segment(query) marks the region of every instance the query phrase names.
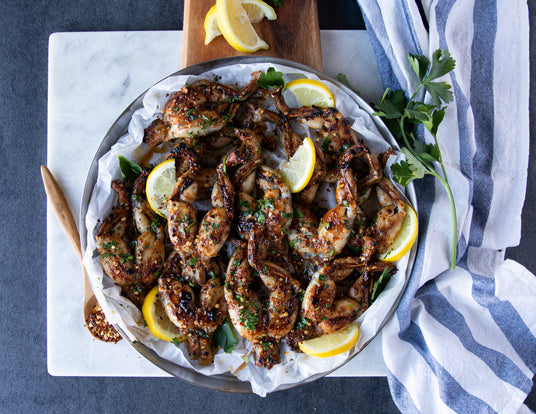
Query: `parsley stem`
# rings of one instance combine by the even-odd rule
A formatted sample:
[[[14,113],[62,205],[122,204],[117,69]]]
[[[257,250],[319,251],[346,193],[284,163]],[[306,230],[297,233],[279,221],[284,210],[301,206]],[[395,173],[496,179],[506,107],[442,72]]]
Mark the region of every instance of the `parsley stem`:
[[[454,270],[456,266],[457,252],[457,217],[456,208],[452,191],[448,181],[435,171],[430,174],[435,176],[441,183],[445,189],[448,197],[451,210],[452,238],[451,236],[451,253],[450,270]]]
[[[407,108],[411,104],[421,88],[422,87],[425,85],[421,82],[416,88],[409,100],[406,106]]]
[[[443,172],[443,176],[446,183],[448,184],[448,178],[445,167],[443,163],[443,160],[442,155],[440,150],[439,153],[439,162],[441,166]],[[434,138],[436,146],[439,148],[439,146],[436,135],[434,134],[432,134]]]
[[[406,113],[399,119],[399,123],[402,137],[407,150],[416,158],[421,162],[427,173],[437,178],[441,183],[445,189],[448,197],[451,210],[452,235],[451,240],[451,251],[450,270],[454,270],[456,266],[457,252],[457,216],[454,198],[448,179],[441,155],[439,152],[439,162],[441,166],[443,174],[443,177],[425,160],[416,152],[410,144],[405,131],[405,123]],[[438,144],[435,134],[432,134],[434,138],[436,145]]]

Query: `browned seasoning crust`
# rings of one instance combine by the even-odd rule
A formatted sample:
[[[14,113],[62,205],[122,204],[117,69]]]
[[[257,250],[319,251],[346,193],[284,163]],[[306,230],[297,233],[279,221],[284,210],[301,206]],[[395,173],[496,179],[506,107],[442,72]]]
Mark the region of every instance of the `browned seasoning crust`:
[[[376,156],[351,128],[351,123],[335,108],[302,107],[290,109],[284,101],[281,88],[270,91],[256,87],[257,73],[253,73],[251,82],[242,89],[207,80],[188,85],[170,97],[162,116],[146,129],[144,140],[156,152],[167,143],[177,143],[167,156],[176,160],[177,182],[167,205],[167,221],[146,209],[144,186],[148,171],[143,171],[131,190],[119,180],[112,184],[119,200],[96,234],[103,267],[112,280],[123,288],[123,294],[140,307],[149,288],[158,283],[160,299],[170,320],[186,334],[189,357],[203,365],[212,363],[215,354],[214,333],[228,316],[238,333],[252,344],[255,365],[269,369],[281,362],[281,344],[285,342],[296,351],[301,341],[341,329],[354,321],[368,308],[374,283],[382,272],[395,268],[376,259],[376,252],[392,243],[404,216],[404,204],[394,185],[382,174],[392,150]],[[298,121],[315,131],[316,163],[312,179],[302,192],[293,195],[277,172],[264,164],[263,151],[281,148],[289,159],[303,141],[292,129]],[[317,190],[326,183],[335,192],[336,203],[330,210],[317,206]],[[210,197],[210,206],[200,210],[197,203]],[[266,99],[272,99],[276,112],[265,108]],[[216,162],[207,163],[207,157],[218,153]],[[224,249],[228,239],[234,243],[235,249]]]

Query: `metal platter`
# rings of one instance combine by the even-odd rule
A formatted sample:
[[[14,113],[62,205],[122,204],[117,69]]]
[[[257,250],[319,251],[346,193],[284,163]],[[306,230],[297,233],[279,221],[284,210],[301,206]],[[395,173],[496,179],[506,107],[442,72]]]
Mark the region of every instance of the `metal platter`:
[[[144,357],[168,373],[189,383],[215,390],[239,393],[252,393],[252,388],[249,382],[242,381],[230,373],[208,376],[189,368],[183,367],[161,357],[150,348],[139,341],[132,341],[120,326],[115,326],[126,341]],[[108,152],[118,139],[127,133],[129,123],[135,111],[142,107],[142,102],[147,90],[131,103],[113,124],[102,141],[92,161],[85,184],[80,210],[81,240],[82,251],[86,250],[88,243],[87,237],[86,218],[88,208],[97,180],[99,159]],[[340,82],[318,71],[307,66],[283,59],[247,56],[218,59],[201,63],[188,67],[170,75],[166,78],[178,75],[199,75],[215,69],[219,69],[239,64],[243,65],[264,63],[280,65],[292,68],[304,74],[312,74],[323,80],[330,81],[342,90],[363,110],[371,115],[374,111],[360,96]],[[416,242],[410,252],[409,264],[406,269],[404,284],[396,299],[391,305],[386,317],[380,323],[376,336],[394,313],[406,288],[411,272],[416,250]],[[351,353],[344,363],[338,365],[327,371],[309,377],[299,382],[280,385],[275,391],[288,389],[314,381],[327,375],[352,359],[371,342],[373,337],[358,350]],[[391,147],[398,149],[397,143],[381,119],[373,116],[372,119],[376,127],[385,140]],[[417,202],[413,186],[409,185],[405,190],[405,195],[417,210]]]

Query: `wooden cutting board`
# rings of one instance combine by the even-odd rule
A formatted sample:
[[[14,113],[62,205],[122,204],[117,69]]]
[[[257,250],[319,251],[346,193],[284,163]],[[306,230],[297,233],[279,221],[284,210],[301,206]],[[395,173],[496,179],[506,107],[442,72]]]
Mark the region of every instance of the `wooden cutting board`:
[[[205,33],[203,25],[206,13],[214,5],[217,0],[184,0],[184,11],[182,57],[181,64],[183,68],[198,63],[217,58],[246,55],[267,56],[287,59],[310,66],[322,72],[322,62],[317,4],[317,0],[283,0],[281,7],[274,7],[277,14],[277,19],[272,21],[266,19],[253,25],[260,37],[269,44],[269,49],[249,54],[236,51],[226,42],[223,36],[219,36],[208,45],[204,44]]]

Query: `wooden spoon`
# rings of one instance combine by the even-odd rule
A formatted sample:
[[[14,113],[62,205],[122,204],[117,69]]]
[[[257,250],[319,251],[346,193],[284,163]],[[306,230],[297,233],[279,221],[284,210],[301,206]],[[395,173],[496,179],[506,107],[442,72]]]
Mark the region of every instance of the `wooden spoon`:
[[[106,342],[117,342],[117,340],[107,340],[95,333],[88,325],[88,319],[98,304],[98,302],[92,290],[86,270],[83,264],[83,258],[78,229],[68,203],[62,190],[55,178],[46,166],[42,164],[41,169],[41,173],[46,193],[52,208],[61,226],[73,247],[82,267],[84,284],[83,312],[84,322],[92,336],[97,339]],[[108,329],[113,328],[110,324]]]

